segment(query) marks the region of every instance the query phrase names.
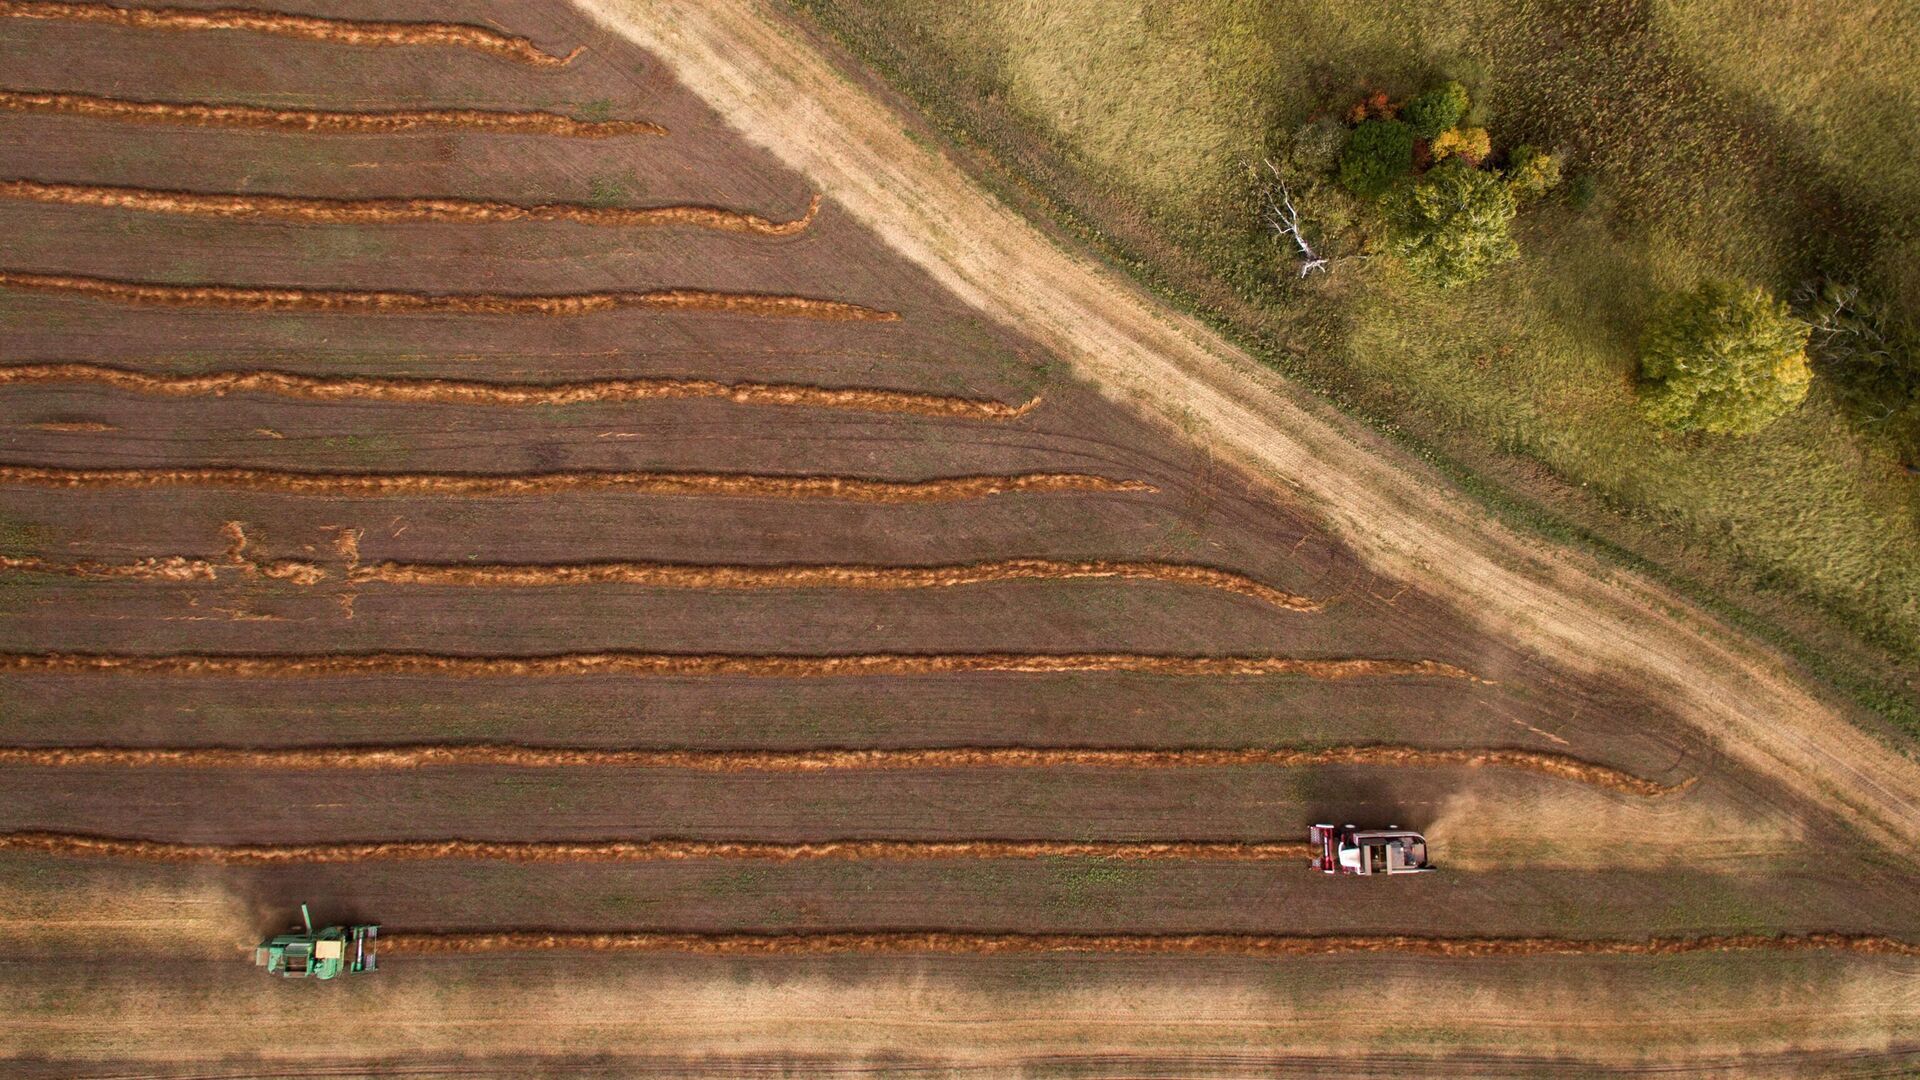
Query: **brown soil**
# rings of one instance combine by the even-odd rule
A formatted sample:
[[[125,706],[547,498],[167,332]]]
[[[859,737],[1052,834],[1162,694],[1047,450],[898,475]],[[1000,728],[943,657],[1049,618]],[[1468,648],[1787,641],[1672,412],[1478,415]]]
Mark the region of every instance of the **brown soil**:
[[[353,111],[263,108],[244,105],[131,100],[93,95],[0,90],[0,112],[58,115],[118,122],[314,133],[362,134],[395,133],[424,129],[510,133],[595,139],[637,135],[662,136],[669,134],[660,124],[634,120],[584,120],[546,111],[515,112],[463,109],[366,110]]]
[[[796,679],[1018,673],[1034,674],[1119,673],[1205,678],[1287,676],[1332,681],[1366,678],[1435,678],[1485,682],[1467,671],[1432,660],[1358,659],[1310,659],[1272,656],[1188,657],[1127,654],[876,654],[837,656],[745,656],[614,653],[569,654],[539,657],[473,657],[399,653],[280,656],[0,654],[0,675],[90,675],[264,679],[432,675],[456,678],[541,678],[603,676],[679,678],[765,678]]]
[[[402,22],[329,18],[237,8],[130,7],[83,0],[0,0],[0,17],[99,23],[143,30],[178,31],[240,31],[300,38],[348,46],[440,46],[461,48],[536,66],[564,66],[585,50],[582,46],[563,56],[550,55],[534,47],[527,39],[474,25],[446,22]]]
[[[440,221],[475,223],[512,222],[563,222],[602,227],[688,226],[772,237],[793,236],[805,231],[816,217],[822,202],[816,194],[803,217],[777,222],[753,214],[707,206],[607,207],[563,203],[528,206],[496,201],[439,198],[364,199],[356,200],[170,191],[91,185],[48,184],[22,180],[0,181],[0,198],[67,206],[82,206],[234,219],[267,218],[318,224],[379,224]]]
[[[387,291],[262,288],[212,285],[179,286],[0,270],[0,288],[65,294],[121,304],[199,307],[260,311],[372,312],[386,314],[441,312],[465,314],[575,316],[627,308],[683,312],[724,312],[738,315],[848,321],[890,322],[899,314],[844,302],[796,296],[738,294],[696,289],[669,289],[540,296],[493,294],[423,294]]]
[[[95,384],[132,393],[162,396],[189,396],[255,393],[318,401],[381,401],[420,404],[454,404],[500,406],[556,406],[577,404],[712,399],[747,405],[830,409],[996,421],[1018,419],[1039,404],[1038,396],[1018,405],[955,396],[765,383],[731,383],[694,379],[614,379],[567,383],[503,383],[472,380],[319,377],[272,371],[224,371],[193,375],[152,374],[93,364],[0,364],[0,386],[63,383]]]
[[[1361,746],[1306,750],[1256,748],[1134,749],[1046,747],[936,747],[932,748],[790,751],[736,751],[599,749],[470,744],[427,746],[302,747],[290,749],[61,747],[0,747],[0,764],[48,768],[196,768],[282,770],[397,770],[460,766],[500,766],[522,768],[670,768],[722,773],[792,771],[1102,768],[1128,770],[1244,766],[1299,768],[1333,765],[1494,768],[1519,770],[1646,798],[1688,791],[1696,779],[1662,784],[1563,755],[1517,750],[1441,750],[1411,747]]]
[[[0,832],[0,852],[27,852],[60,856],[237,865],[313,865],[375,861],[482,860],[512,862],[670,862],[696,860],[747,860],[789,862],[803,860],[909,861],[913,860],[1091,858],[1125,862],[1158,860],[1255,862],[1305,859],[1311,852],[1305,843],[1244,843],[1196,841],[1145,843],[1002,840],[935,841],[843,840],[796,843],[674,840],[580,842],[546,841],[511,842],[456,840],[280,845],[228,845],[188,844],[64,834]]]
[[[984,498],[1011,493],[1136,492],[1153,490],[1141,482],[1067,473],[953,477],[920,481],[888,481],[836,476],[583,472],[513,475],[362,474],[302,473],[226,468],[151,470],[86,470],[0,465],[0,484],[61,489],[133,489],[209,487],[233,490],[348,497],[435,496],[454,498],[521,496],[580,491],[615,490],[636,494],[777,499],[831,499],[884,504]]]
[[[1873,956],[1920,957],[1920,944],[1883,936],[1823,934],[1769,936],[1752,934],[1633,940],[1586,940],[1562,938],[1435,938],[1412,935],[1320,936],[1217,934],[1165,935],[969,934],[916,933],[726,934],[512,932],[459,934],[400,933],[382,934],[382,948],[400,954],[566,951],[617,952],[677,952],[707,955],[784,956],[844,953],[996,955],[1070,953],[1141,953],[1158,955],[1299,957],[1367,953],[1470,959],[1573,956],[1661,956],[1734,951],[1838,951]]]

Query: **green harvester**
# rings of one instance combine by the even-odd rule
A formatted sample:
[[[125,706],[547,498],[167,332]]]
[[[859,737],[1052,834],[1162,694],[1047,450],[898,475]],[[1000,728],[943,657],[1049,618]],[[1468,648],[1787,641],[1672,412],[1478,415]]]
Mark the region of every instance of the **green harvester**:
[[[256,947],[255,966],[266,968],[269,974],[289,978],[331,979],[343,973],[358,974],[375,970],[379,925],[329,926],[315,932],[307,906],[304,902],[300,907],[304,926],[296,926],[288,933],[274,936]]]

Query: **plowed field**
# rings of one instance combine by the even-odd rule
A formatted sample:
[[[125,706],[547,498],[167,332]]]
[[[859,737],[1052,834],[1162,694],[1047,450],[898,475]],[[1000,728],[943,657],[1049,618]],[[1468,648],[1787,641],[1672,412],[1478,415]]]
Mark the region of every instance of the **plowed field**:
[[[1363,557],[1315,505],[1104,391],[1019,326],[974,307],[676,79],[675,64],[562,4],[321,1],[281,12],[0,0],[0,1016],[0,1060],[11,1075],[729,1074],[750,1069],[1181,1074],[1278,1071],[1497,1074],[1663,1058],[1760,1072],[1895,1067],[1920,1055],[1920,877],[1827,803],[1729,753],[1696,716],[1637,681],[1565,663],[1408,570]],[[391,945],[378,975],[329,985],[268,982],[246,955],[305,901],[323,918],[379,921]],[[1443,872],[1396,881],[1323,878],[1304,869],[1306,826],[1326,819],[1424,828]],[[1383,1001],[1411,1017],[1364,1056],[1326,1017]],[[341,1021],[339,1040],[286,1042],[283,1024]]]

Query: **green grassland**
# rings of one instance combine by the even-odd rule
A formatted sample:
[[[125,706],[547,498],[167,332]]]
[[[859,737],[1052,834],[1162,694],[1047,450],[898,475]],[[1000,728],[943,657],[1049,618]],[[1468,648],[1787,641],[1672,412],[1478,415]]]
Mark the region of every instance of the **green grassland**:
[[[1920,311],[1920,35],[1920,4],[1770,5],[1764,11],[1729,0],[1446,0],[1417,7],[1365,0],[797,0],[825,28],[917,102],[1010,200],[1062,223],[1166,295],[1216,321],[1355,413],[1404,437],[1513,515],[1654,567],[1774,638],[1920,734],[1920,484],[1892,445],[1855,425],[1821,382],[1798,412],[1751,439],[1672,434],[1650,427],[1635,409],[1636,342],[1655,296],[1709,274],[1740,276],[1785,295],[1814,273],[1885,286]],[[1594,185],[1590,201],[1555,197],[1523,212],[1516,231],[1523,257],[1470,286],[1440,292],[1413,282],[1384,259],[1353,261],[1303,283],[1292,279],[1288,253],[1259,225],[1253,171],[1281,134],[1324,112],[1338,114],[1372,86],[1402,98],[1447,77],[1467,83],[1498,151],[1524,141],[1556,149]]]

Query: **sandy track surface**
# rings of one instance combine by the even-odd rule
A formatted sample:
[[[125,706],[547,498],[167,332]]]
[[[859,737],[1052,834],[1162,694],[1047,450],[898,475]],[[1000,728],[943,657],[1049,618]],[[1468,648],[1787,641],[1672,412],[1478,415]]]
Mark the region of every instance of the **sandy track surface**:
[[[1420,463],[1296,391],[1242,350],[1081,255],[1063,250],[1020,215],[990,198],[953,162],[913,141],[902,118],[848,78],[778,10],[752,0],[575,0],[586,12],[656,55],[747,138],[764,146],[963,299],[1035,338],[1103,387],[1287,488],[1380,572],[1414,581],[1453,601],[1483,625],[1577,671],[1606,671],[1643,685],[1736,757],[1890,847],[1920,842],[1920,764],[1893,753],[1801,685],[1776,655],[1714,623],[1663,586],[1508,531]]]

